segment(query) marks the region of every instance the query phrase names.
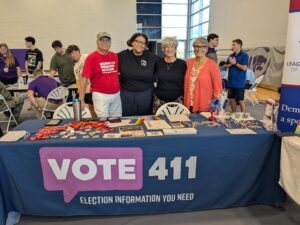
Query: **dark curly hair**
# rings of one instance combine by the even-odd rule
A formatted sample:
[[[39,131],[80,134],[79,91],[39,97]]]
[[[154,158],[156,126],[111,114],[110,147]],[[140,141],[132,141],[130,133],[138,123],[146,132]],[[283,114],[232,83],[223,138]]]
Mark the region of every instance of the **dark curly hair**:
[[[142,33],[137,33],[133,34],[131,38],[127,41],[127,45],[130,47],[132,47],[132,43],[136,38],[140,36],[144,37],[146,44],[146,48],[148,45],[148,39],[147,35],[146,35]]]

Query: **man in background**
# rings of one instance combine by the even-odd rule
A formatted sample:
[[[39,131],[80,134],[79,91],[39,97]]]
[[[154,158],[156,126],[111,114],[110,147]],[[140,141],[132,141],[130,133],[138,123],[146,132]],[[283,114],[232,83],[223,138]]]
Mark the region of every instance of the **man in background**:
[[[76,81],[77,89],[78,87],[78,92],[81,91],[81,84],[83,79],[82,77],[82,73],[85,61],[88,55],[89,54],[81,54],[79,47],[76,45],[69,45],[66,51],[70,56],[74,63],[74,72]],[[85,103],[88,104],[90,110],[93,116],[95,116],[95,114],[93,108],[92,94],[90,92],[90,82],[88,78],[84,98]]]
[[[238,102],[240,106],[241,112],[245,112],[245,108],[244,97],[246,78],[246,74],[248,63],[249,58],[248,54],[243,51],[242,50],[242,40],[238,39],[236,39],[232,41],[232,48],[233,52],[229,57],[224,67],[229,69],[228,72],[228,80],[227,84],[229,89],[228,99],[229,97],[232,112],[236,112],[237,101]]]
[[[75,79],[74,72],[73,68],[74,64],[69,54],[67,54],[60,40],[54,40],[52,44],[52,48],[54,49],[55,53],[53,56],[51,60],[50,67],[50,77],[54,77],[57,72],[58,72],[59,79],[63,86],[67,87],[75,83]]]
[[[217,63],[218,63],[218,59],[217,54],[215,48],[218,46],[219,42],[219,36],[216,34],[212,33],[207,36],[208,46],[208,50],[206,54],[207,57],[212,59],[213,60]]]
[[[227,91],[227,84],[228,74],[228,70],[223,66],[227,63],[224,61],[220,61],[219,64],[219,68],[221,73],[222,81],[222,86],[224,90],[226,89]]]
[[[28,80],[28,78],[32,76],[33,71],[36,69],[43,69],[43,55],[41,51],[37,48],[35,46],[35,38],[29,36],[25,38],[25,45],[28,49],[25,55],[25,64],[26,76],[24,80],[24,84],[27,84]]]
[[[29,83],[27,94],[29,100],[33,110],[37,119],[41,119],[42,114],[42,110],[45,105],[47,97],[52,90],[60,86],[61,84],[54,79],[50,77],[44,76],[43,72],[41,69],[37,69],[33,71],[33,74],[34,80]],[[54,110],[63,103],[63,100],[53,100],[49,99],[47,104],[47,108],[53,110]]]
[[[256,77],[254,73],[251,69],[247,68],[246,75],[246,80],[245,89],[250,89],[250,87],[254,84],[255,80],[255,76]]]

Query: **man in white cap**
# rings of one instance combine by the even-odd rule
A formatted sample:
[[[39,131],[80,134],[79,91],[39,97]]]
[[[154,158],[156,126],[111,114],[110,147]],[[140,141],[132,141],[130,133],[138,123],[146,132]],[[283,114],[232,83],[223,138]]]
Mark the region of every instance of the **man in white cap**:
[[[122,115],[122,111],[120,95],[120,86],[118,76],[118,59],[117,55],[109,50],[111,46],[111,36],[106,32],[101,32],[97,34],[97,39],[96,41],[97,47],[96,51],[92,52],[86,59],[82,73],[82,77],[83,77],[80,94],[80,99],[82,103],[82,106],[84,109],[85,105],[84,99],[87,82],[88,79],[90,79],[91,89],[95,112],[98,117],[119,117]]]

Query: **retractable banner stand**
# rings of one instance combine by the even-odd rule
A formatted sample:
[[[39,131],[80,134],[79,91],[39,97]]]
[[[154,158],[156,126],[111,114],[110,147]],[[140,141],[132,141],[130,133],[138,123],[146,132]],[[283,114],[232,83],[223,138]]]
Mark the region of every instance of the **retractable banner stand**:
[[[294,132],[298,123],[298,120],[300,120],[300,31],[299,27],[300,19],[300,0],[290,0],[290,5],[289,14],[287,35],[286,46],[286,51],[284,63],[280,102],[278,116],[278,129],[283,132]]]

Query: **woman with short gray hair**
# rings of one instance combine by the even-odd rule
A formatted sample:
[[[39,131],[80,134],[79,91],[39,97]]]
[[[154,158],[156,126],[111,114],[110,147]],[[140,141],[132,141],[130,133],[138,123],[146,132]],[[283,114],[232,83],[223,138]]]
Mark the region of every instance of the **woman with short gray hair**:
[[[208,48],[208,44],[206,38],[196,38],[193,43],[195,57],[187,60],[186,62],[187,68],[185,76],[184,93],[184,103],[186,107],[190,109],[190,111],[195,113],[202,112],[206,112],[210,111],[210,104],[213,100],[221,97],[222,93],[222,80],[219,68],[216,62],[206,56]]]
[[[164,54],[164,58],[160,58],[157,63],[156,76],[157,86],[154,92],[153,113],[154,115],[158,108],[164,104],[170,102],[176,102],[183,103],[184,81],[184,77],[186,70],[186,62],[176,57],[176,51],[178,46],[178,42],[175,37],[165,37],[162,41],[162,50]]]
[[[170,45],[175,47],[177,50],[178,44],[178,42],[176,38],[174,37],[165,37],[162,41],[162,47],[163,49],[168,46],[170,46]]]

